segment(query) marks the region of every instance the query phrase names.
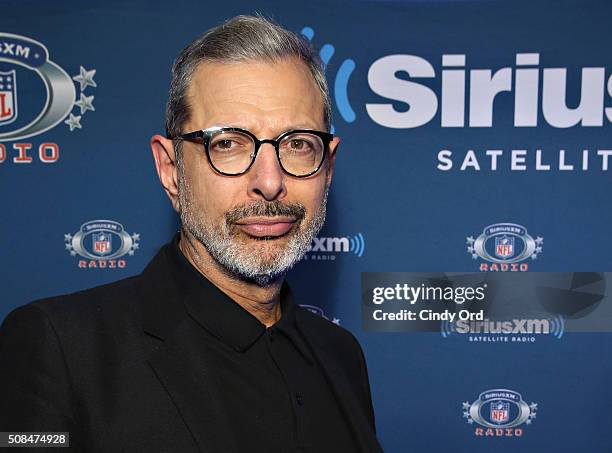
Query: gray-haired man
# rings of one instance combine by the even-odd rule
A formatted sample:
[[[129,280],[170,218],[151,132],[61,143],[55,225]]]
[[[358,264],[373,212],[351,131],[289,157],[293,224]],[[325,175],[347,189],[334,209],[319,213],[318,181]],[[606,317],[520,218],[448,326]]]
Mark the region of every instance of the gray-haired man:
[[[154,135],[150,142],[160,182],[181,219],[181,231],[155,256],[142,275],[78,293],[34,302],[11,312],[0,329],[0,431],[68,431],[73,451],[220,452],[381,452],[377,441],[366,364],[359,344],[349,332],[295,305],[283,276],[299,261],[324,222],[327,196],[339,139],[330,134],[330,98],[320,62],[311,48],[296,35],[260,17],[238,16],[211,30],[184,48],[174,64],[166,117],[166,136]]]

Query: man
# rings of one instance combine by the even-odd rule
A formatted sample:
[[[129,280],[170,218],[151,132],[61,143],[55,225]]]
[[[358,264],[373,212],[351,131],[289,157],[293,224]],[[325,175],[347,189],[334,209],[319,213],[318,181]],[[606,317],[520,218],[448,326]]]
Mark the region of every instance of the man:
[[[174,64],[166,116],[167,135],[154,135],[150,142],[160,182],[181,220],[181,231],[153,259],[141,275],[74,294],[34,302],[11,312],[0,330],[0,431],[69,431],[72,451],[215,452],[379,452],[366,367],[360,345],[349,332],[295,305],[283,276],[303,255],[324,222],[327,196],[339,139],[330,134],[330,99],[320,62],[306,43],[292,33],[260,17],[238,16],[206,33],[183,50]]]

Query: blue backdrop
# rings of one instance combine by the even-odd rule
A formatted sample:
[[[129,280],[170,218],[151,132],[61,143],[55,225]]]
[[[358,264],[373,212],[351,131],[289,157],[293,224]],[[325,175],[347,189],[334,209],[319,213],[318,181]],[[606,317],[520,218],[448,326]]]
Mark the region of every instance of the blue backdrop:
[[[258,11],[310,39],[323,57],[334,101],[334,130],[342,139],[330,196],[327,223],[304,261],[289,276],[298,301],[351,331],[360,339],[368,363],[379,437],[385,451],[612,452],[608,435],[612,420],[612,353],[609,333],[526,334],[524,341],[474,341],[470,335],[364,331],[361,318],[361,272],[504,272],[530,272],[610,271],[610,211],[612,94],[611,3],[607,1],[308,1],[108,1],[103,2],[4,0],[0,24],[0,190],[3,196],[0,223],[0,320],[13,308],[41,297],[69,292],[137,274],[177,228],[177,219],[157,179],[147,142],[153,133],[161,132],[172,63],[179,50],[203,31],[233,15]],[[464,414],[482,392],[503,388],[520,394],[535,416],[515,427],[490,430]],[[514,262],[527,243],[524,235],[512,235],[513,248],[499,248],[486,255],[474,252],[470,245],[488,225],[517,223],[538,243],[539,251]],[[112,243],[90,241],[103,227],[85,224],[96,219],[113,225]],[[497,426],[510,417],[501,406]]]

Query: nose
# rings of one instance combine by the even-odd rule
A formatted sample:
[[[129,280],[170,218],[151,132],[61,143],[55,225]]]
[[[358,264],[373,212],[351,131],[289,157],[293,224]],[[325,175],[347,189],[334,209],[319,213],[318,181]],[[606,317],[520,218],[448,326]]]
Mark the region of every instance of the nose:
[[[249,195],[255,198],[270,201],[284,197],[286,193],[285,180],[285,176],[277,158],[275,149],[273,145],[269,143],[265,143],[260,146],[255,162],[247,174],[249,178],[249,188],[248,186]]]

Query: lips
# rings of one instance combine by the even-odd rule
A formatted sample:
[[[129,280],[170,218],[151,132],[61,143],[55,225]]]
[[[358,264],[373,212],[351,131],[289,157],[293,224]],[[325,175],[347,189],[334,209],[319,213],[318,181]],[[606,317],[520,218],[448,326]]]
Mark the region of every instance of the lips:
[[[297,219],[290,217],[253,217],[242,219],[235,223],[239,228],[248,234],[255,237],[278,237],[283,235],[290,231]]]

